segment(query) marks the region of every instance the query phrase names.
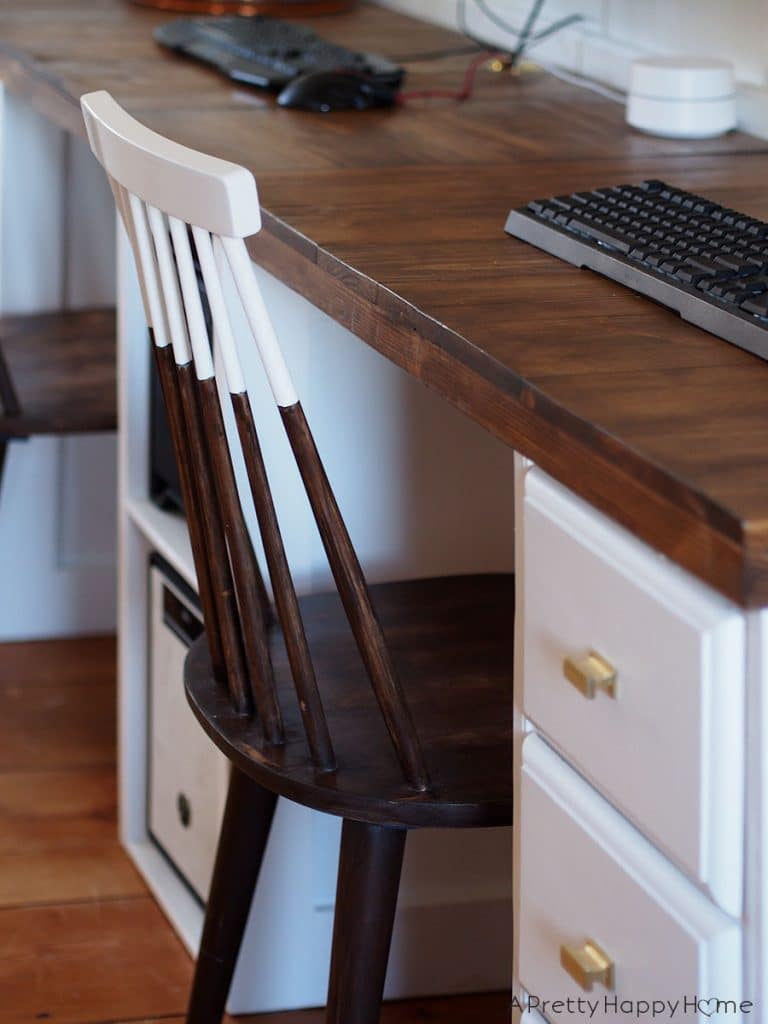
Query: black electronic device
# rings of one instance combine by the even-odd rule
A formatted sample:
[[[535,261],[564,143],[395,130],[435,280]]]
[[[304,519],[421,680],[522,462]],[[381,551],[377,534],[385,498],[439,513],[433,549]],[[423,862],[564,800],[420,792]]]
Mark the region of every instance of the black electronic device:
[[[686,320],[762,358],[768,360],[768,224],[701,196],[654,179],[637,184],[625,184],[531,201],[526,208],[511,211],[505,226],[509,233],[577,266],[587,267],[673,309]]]
[[[282,89],[276,102],[283,107],[308,110],[316,112],[328,112],[342,110],[365,110],[374,107],[391,106],[396,100],[398,88],[354,73],[339,71],[317,71],[296,77]]]
[[[154,357],[149,358],[149,483],[150,499],[163,510],[185,515],[179,475],[159,375],[154,364]],[[210,308],[199,262],[195,254],[193,259],[208,337],[213,338],[213,328]],[[154,351],[154,344],[150,336],[148,347],[149,351]]]
[[[152,358],[148,367],[149,377],[149,488],[151,501],[165,511],[184,515],[181,487],[159,375]],[[154,346],[150,338],[150,347]]]
[[[380,94],[389,90],[394,98],[403,81],[404,70],[386,58],[372,54],[353,51],[324,39],[309,29],[296,23],[264,16],[222,16],[216,17],[179,18],[156,28],[155,40],[164,46],[212,65],[233,80],[275,91],[281,90],[290,82],[298,77],[319,72],[334,72],[354,75]]]

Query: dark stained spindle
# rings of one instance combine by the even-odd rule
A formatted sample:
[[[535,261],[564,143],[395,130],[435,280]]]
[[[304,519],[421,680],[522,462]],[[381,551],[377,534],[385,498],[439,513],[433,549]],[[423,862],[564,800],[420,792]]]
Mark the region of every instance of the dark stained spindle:
[[[182,494],[190,536],[212,666],[217,679],[222,682],[226,682],[226,667],[222,650],[219,618],[216,608],[210,569],[210,556],[201,521],[201,497],[199,493],[199,479],[191,469],[188,447],[183,440],[184,424],[175,359],[171,345],[157,347],[153,340],[154,355],[168,418],[170,432],[179,474]]]
[[[415,727],[400,683],[396,675],[381,627],[372,604],[364,576],[331,488],[301,405],[297,403],[279,409],[314,515],[336,584],[362,658],[367,670],[387,727],[408,783],[417,790],[427,790],[429,778]]]
[[[217,608],[222,647],[227,668],[228,689],[235,709],[242,714],[251,714],[252,705],[229,561],[204,434],[201,426],[193,363],[177,366],[177,376],[184,419],[184,435],[180,440],[190,455],[190,468],[198,483],[200,500],[199,507],[201,528],[204,534],[208,552],[212,586]],[[195,515],[194,510],[188,510],[189,514]]]
[[[278,613],[311,754],[316,767],[323,771],[332,771],[335,767],[335,757],[294,587],[286,556],[247,392],[230,395],[268,566]]]
[[[246,657],[251,693],[266,738],[270,743],[281,744],[284,740],[282,718],[276,692],[260,593],[263,583],[243,517],[214,377],[196,381],[201,411],[226,540],[228,547]]]

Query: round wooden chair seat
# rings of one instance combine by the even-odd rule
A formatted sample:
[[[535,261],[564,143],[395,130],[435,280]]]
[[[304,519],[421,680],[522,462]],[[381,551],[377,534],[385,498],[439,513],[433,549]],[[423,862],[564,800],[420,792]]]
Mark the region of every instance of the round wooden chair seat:
[[[339,765],[335,773],[317,774],[311,765],[281,633],[276,625],[270,632],[271,653],[286,729],[285,746],[265,745],[257,720],[234,713],[224,687],[214,680],[204,635],[191,647],[186,663],[185,682],[189,703],[206,732],[230,760],[265,788],[311,807],[361,821],[412,826],[492,826],[512,822],[512,712],[514,577],[510,575],[474,575],[382,584],[370,589],[423,746],[432,786],[422,794],[407,787],[337,593],[305,596],[300,605]]]

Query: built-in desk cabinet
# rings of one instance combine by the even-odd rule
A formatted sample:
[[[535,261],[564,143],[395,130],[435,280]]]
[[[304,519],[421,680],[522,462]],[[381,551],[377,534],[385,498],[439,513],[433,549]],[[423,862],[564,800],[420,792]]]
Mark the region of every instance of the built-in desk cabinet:
[[[517,532],[518,612],[516,666],[518,835],[516,845],[516,977],[521,990],[550,1001],[547,1020],[578,1020],[552,1000],[596,996],[601,1008],[591,1019],[611,1020],[602,997],[633,1000],[697,997],[703,1001],[685,1019],[739,1020],[729,1009],[711,1017],[709,999],[742,1001],[752,992],[756,948],[745,908],[745,769],[747,762],[748,616],[522,459],[518,461]]]

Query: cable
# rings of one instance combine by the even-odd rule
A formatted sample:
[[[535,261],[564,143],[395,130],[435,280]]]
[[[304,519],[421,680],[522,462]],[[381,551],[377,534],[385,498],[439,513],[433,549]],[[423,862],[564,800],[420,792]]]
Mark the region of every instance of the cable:
[[[462,102],[470,98],[474,90],[477,73],[484,62],[495,56],[501,57],[506,67],[512,67],[520,60],[526,49],[534,46],[566,25],[584,19],[582,15],[573,15],[563,18],[537,33],[532,32],[545,0],[534,0],[522,30],[518,31],[505,24],[498,16],[491,18],[496,24],[518,37],[518,45],[513,53],[507,54],[490,48],[484,43],[469,34],[466,22],[466,0],[457,0],[457,23],[462,33],[470,39],[475,46],[483,48],[467,67],[461,87],[457,90],[435,89],[418,90],[400,93],[396,100],[401,105],[415,99],[434,98],[447,98]],[[616,102],[624,102],[625,98],[621,92],[605,87],[582,76],[572,74],[554,65],[536,61],[538,66],[568,83],[586,88]],[[471,48],[463,47],[442,51],[435,51],[398,58],[399,61],[437,59],[465,52]],[[490,10],[484,0],[474,0],[479,9],[487,15]]]
[[[519,37],[517,46],[511,56],[512,66],[517,65],[524,52],[529,40],[544,3],[544,0],[534,0],[534,1]],[[475,1],[480,7],[480,0]]]
[[[469,99],[473,92],[477,74],[482,64],[495,55],[495,51],[484,51],[476,56],[470,63],[465,73],[463,81],[459,90],[428,89],[400,93],[397,98],[398,104],[403,104],[415,99],[434,98],[442,98],[453,99],[460,103]]]
[[[537,33],[531,38],[530,43],[535,44],[568,26],[572,24],[579,23],[587,20],[585,16],[580,14],[574,14],[565,17],[551,24]]]
[[[521,30],[516,28],[508,22],[497,12],[491,8],[486,0],[473,0],[477,7],[492,23],[519,41],[514,54],[509,55],[515,59],[511,63],[518,63],[524,52],[540,41],[571,25],[587,20],[583,14],[572,14],[559,19],[534,34],[532,29],[545,0],[537,0],[538,11],[535,4],[529,13],[525,27]],[[457,0],[457,25],[462,32],[474,41],[478,40],[468,30],[466,15],[466,0]],[[530,29],[526,39],[526,28]]]
[[[520,38],[520,30],[514,28],[487,4],[486,0],[474,0],[475,4],[486,17],[493,23],[504,31],[508,32],[517,38]]]
[[[518,41],[515,51],[502,59],[505,67],[510,68],[518,64],[522,56],[550,36],[571,24],[587,20],[584,15],[578,14],[569,15],[554,22],[534,34],[533,29],[545,0],[535,0],[521,30],[515,28],[489,6],[487,0],[473,0],[479,10],[498,27],[514,36]],[[612,101],[622,103],[626,102],[626,94],[619,90],[612,89],[584,76],[570,73],[555,65],[536,60],[536,64],[556,77],[570,84],[585,88]],[[469,34],[466,19],[466,0],[457,0],[457,23],[464,34],[475,41],[475,37]]]

